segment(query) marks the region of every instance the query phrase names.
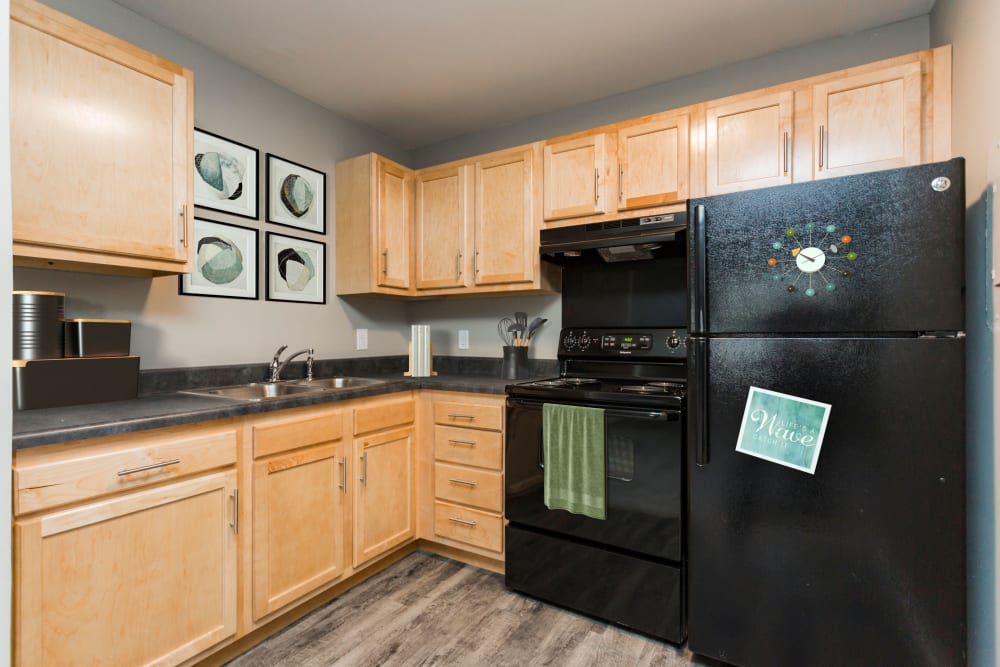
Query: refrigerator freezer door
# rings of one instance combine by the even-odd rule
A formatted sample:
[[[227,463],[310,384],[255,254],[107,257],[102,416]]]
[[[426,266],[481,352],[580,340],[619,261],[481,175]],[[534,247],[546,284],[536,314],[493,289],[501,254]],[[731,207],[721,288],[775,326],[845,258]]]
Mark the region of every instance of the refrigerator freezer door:
[[[689,645],[693,651],[743,666],[860,665],[940,666],[965,664],[965,470],[963,344],[962,339],[870,338],[807,339],[725,338],[695,341],[703,356],[702,377],[691,380],[706,390],[707,408],[690,416],[688,557]],[[832,405],[815,474],[809,474],[734,451],[750,385]],[[700,431],[707,435],[707,447],[694,441]]]
[[[959,158],[946,162],[724,195],[689,202],[689,282],[692,290],[689,328],[692,334],[953,331],[963,330],[964,159]]]

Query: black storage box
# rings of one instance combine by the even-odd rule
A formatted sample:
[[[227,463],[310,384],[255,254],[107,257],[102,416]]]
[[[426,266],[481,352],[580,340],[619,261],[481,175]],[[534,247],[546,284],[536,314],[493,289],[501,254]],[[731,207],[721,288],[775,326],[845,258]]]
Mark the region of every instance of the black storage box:
[[[126,320],[76,319],[69,319],[63,321],[64,333],[64,357],[95,357],[126,356],[130,355],[130,338],[131,322]]]
[[[137,398],[140,357],[136,356],[119,357],[22,360],[13,362],[13,407],[17,410],[45,408],[130,399]]]

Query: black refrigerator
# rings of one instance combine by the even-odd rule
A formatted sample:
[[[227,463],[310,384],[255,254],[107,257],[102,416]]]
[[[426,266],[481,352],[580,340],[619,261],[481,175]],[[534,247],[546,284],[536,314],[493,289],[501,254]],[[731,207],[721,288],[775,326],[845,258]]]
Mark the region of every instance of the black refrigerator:
[[[689,201],[689,258],[690,316],[688,458],[688,623],[691,651],[744,666],[866,665],[955,666],[966,662],[966,583],[963,253],[964,233],[964,159],[693,200]]]

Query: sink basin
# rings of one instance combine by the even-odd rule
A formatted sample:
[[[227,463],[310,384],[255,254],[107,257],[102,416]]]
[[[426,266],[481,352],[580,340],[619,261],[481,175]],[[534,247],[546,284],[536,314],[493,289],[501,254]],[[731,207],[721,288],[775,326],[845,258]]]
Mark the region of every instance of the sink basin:
[[[292,383],[287,382],[264,382],[222,387],[186,390],[181,393],[256,401],[289,396],[323,391],[323,387],[305,386]]]
[[[319,388],[324,390],[353,388],[384,383],[385,380],[357,377],[333,377],[329,378],[319,378],[311,380],[295,380],[291,381],[293,385],[304,387],[315,388]]]

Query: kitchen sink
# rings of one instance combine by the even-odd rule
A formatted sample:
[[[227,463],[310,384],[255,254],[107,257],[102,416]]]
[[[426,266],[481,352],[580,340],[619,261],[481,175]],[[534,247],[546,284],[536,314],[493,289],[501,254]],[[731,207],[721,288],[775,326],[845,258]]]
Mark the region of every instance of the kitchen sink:
[[[318,378],[310,380],[294,380],[290,381],[297,386],[315,388],[320,388],[324,390],[337,389],[346,389],[385,383],[385,380],[357,377],[331,377],[329,378]]]
[[[367,386],[384,383],[384,380],[356,377],[332,377],[309,380],[289,380],[274,382],[258,382],[239,385],[184,390],[179,393],[254,401],[258,401],[304,394],[317,393]]]
[[[180,393],[256,401],[312,393],[317,393],[323,391],[323,387],[304,386],[286,381],[282,382],[264,382],[230,386],[199,389],[184,390]]]

